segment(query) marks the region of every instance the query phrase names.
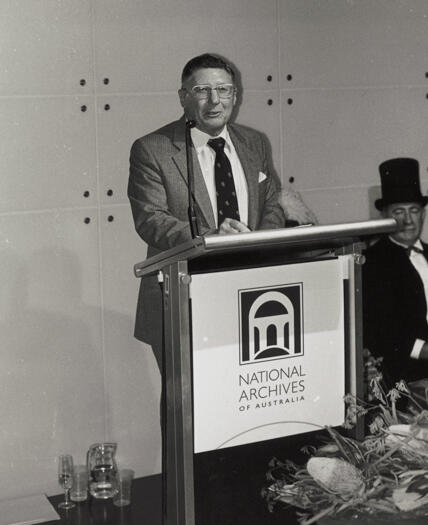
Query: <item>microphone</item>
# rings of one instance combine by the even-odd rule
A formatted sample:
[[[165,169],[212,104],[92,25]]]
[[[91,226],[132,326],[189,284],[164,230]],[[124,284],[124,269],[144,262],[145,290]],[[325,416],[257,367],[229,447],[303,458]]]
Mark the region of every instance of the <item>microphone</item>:
[[[191,134],[190,129],[196,126],[196,122],[193,120],[188,120],[186,123],[185,142],[186,146],[187,173],[188,183],[188,214],[191,233],[193,239],[199,236],[196,213],[194,203],[194,177],[193,164],[192,149]]]

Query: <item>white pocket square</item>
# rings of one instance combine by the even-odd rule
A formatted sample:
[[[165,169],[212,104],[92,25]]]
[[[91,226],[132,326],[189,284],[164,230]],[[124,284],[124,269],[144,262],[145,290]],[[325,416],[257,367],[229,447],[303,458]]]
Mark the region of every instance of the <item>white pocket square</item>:
[[[258,183],[260,183],[264,181],[267,177],[265,173],[261,172],[259,172]]]

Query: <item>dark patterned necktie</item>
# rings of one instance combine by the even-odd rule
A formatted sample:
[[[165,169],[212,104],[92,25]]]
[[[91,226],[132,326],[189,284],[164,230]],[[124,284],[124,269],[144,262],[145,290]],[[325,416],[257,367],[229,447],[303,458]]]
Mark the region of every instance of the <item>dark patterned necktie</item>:
[[[412,251],[414,251],[416,253],[422,254],[424,253],[423,250],[413,245],[411,246],[407,246],[409,247],[405,248],[407,255],[410,257]]]
[[[236,191],[230,162],[224,151],[225,141],[222,137],[214,139],[210,139],[207,144],[216,152],[214,168],[217,202],[217,208],[218,228],[226,217],[240,220]]]

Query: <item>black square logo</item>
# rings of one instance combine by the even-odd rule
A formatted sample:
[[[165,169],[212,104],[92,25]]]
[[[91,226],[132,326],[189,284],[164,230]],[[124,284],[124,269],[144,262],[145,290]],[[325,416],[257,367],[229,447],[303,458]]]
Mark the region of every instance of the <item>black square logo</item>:
[[[263,288],[239,290],[240,344],[240,364],[246,364],[294,357],[303,355],[303,283],[294,283],[287,285]]]

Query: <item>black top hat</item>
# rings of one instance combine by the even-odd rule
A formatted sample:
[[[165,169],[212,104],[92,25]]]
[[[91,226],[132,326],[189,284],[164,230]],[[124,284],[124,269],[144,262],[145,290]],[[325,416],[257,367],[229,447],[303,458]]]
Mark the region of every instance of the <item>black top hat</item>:
[[[419,179],[419,164],[416,159],[408,158],[394,158],[386,161],[380,164],[379,168],[381,179],[382,198],[375,201],[375,205],[378,210],[382,210],[387,205],[402,202],[417,202],[425,206],[428,201],[428,197],[421,195]]]

